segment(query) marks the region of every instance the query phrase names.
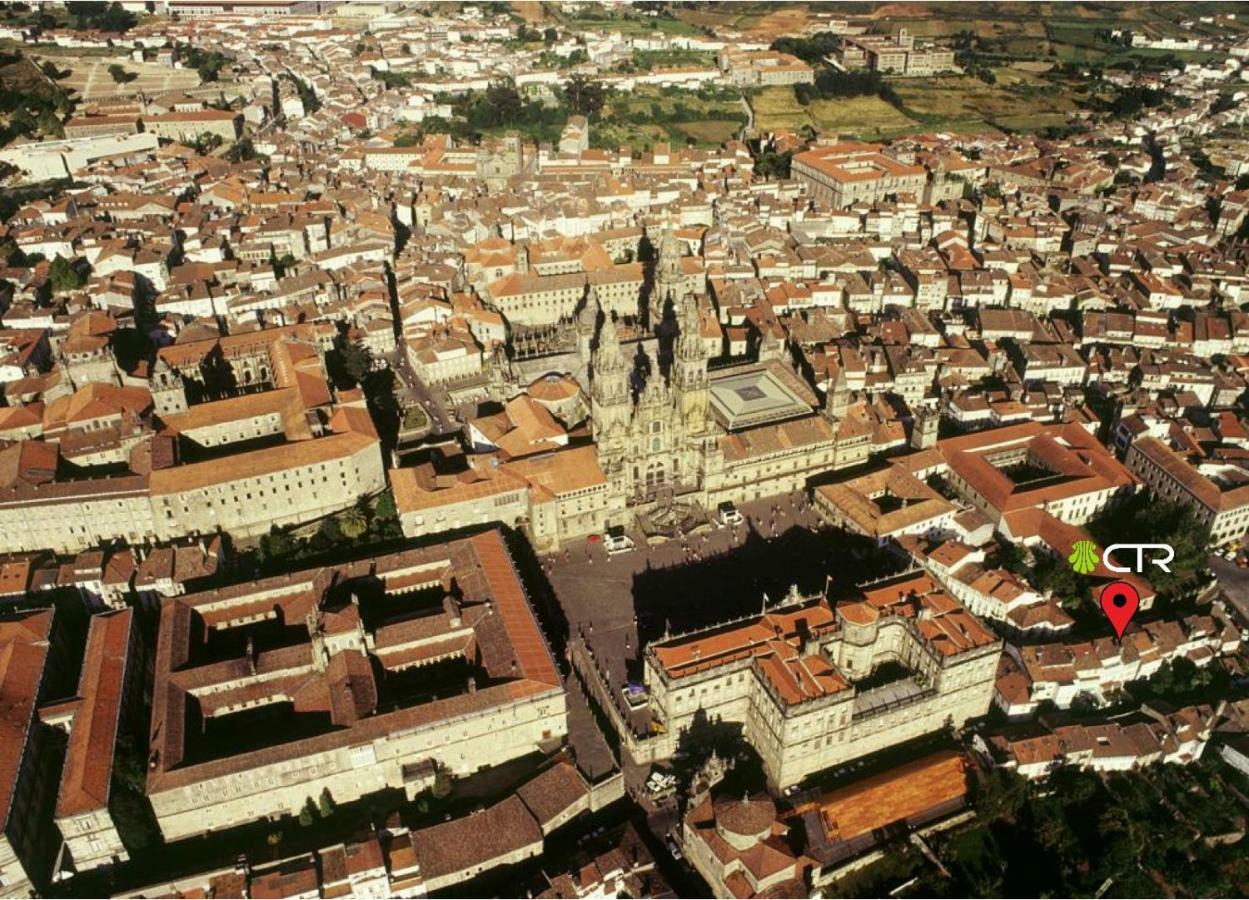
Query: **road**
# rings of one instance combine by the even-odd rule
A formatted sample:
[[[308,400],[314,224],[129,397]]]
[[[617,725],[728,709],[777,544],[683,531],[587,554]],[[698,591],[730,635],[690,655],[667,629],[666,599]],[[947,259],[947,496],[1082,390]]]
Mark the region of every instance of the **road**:
[[[431,391],[412,369],[404,353],[400,351],[388,356],[387,360],[395,374],[400,386],[397,396],[401,409],[406,409],[418,404],[431,419],[431,435],[440,436],[460,432],[460,426],[449,417],[443,406],[443,398],[440,392]]]

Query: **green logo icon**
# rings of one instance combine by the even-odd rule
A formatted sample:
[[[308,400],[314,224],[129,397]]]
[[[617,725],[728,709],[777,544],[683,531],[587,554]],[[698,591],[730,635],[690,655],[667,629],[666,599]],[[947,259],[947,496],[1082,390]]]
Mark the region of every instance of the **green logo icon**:
[[[1096,569],[1100,555],[1096,544],[1087,540],[1081,540],[1074,545],[1073,552],[1068,558],[1075,572],[1086,575],[1092,572]]]

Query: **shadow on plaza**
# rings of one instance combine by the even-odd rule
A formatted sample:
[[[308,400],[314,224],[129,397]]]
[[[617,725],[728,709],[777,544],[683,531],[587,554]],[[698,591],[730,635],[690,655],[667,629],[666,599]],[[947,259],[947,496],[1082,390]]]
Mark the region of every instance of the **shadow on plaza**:
[[[831,598],[850,596],[858,584],[901,569],[901,561],[877,548],[872,541],[835,529],[792,528],[770,539],[752,528],[744,542],[721,555],[659,567],[649,562],[647,568],[633,577],[632,593],[641,644],[661,638],[666,631],[675,634],[760,612],[765,593],[770,607],[780,603],[795,585],[804,596],[828,589]]]

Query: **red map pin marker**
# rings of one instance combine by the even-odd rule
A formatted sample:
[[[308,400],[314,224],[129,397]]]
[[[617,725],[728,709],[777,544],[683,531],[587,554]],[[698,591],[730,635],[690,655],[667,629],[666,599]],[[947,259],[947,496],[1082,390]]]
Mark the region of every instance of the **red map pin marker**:
[[[1101,608],[1115,629],[1117,637],[1121,639],[1126,628],[1138,609],[1140,599],[1138,591],[1129,583],[1122,581],[1117,581],[1105,586],[1100,597]]]

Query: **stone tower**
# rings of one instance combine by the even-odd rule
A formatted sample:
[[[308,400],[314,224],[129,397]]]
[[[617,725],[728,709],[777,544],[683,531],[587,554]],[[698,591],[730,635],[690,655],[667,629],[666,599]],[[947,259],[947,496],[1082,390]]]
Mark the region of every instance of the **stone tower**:
[[[708,348],[700,333],[700,317],[698,301],[694,295],[688,294],[677,305],[679,332],[675,347],[672,369],[672,381],[682,429],[687,440],[703,434],[709,429]]]
[[[916,450],[924,450],[935,446],[938,438],[940,415],[938,411],[923,406],[914,418],[912,426],[911,441],[912,448]]]
[[[829,420],[838,421],[844,420],[847,414],[851,399],[851,394],[843,368],[839,365],[838,370],[833,383],[826,394],[824,411]]]
[[[151,375],[151,391],[154,409],[157,414],[170,414],[184,412],[189,408],[183,376],[158,355]]]
[[[610,316],[604,315],[599,332],[597,345],[591,356],[591,426],[600,465],[614,489],[625,490],[625,461],[628,454],[629,432],[633,406],[629,379],[631,367],[622,350],[616,326]]]
[[[576,320],[577,351],[580,359],[587,364],[591,362],[591,349],[598,325],[598,320],[600,305],[593,287],[585,299]]]
[[[684,277],[681,264],[682,254],[679,241],[670,230],[665,230],[661,239],[655,268],[649,310],[649,320],[652,331],[657,329],[662,320],[666,304],[671,303],[676,308],[684,293]]]

